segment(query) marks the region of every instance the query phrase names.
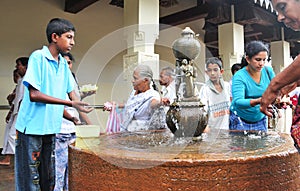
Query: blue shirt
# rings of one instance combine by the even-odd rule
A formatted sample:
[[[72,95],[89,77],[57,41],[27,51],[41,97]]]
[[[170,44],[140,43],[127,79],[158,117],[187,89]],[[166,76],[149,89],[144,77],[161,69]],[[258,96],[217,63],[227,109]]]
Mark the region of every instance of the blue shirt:
[[[233,99],[231,105],[231,110],[232,112],[236,111],[236,114],[241,117],[241,118],[251,122],[256,122],[262,119],[265,115],[260,112],[260,104],[253,107],[250,104],[250,100],[253,99],[260,98],[267,88],[271,80],[275,75],[274,70],[270,67],[264,67],[261,72],[261,78],[259,84],[254,81],[246,69],[246,66],[235,73],[233,77],[232,84],[232,93]]]
[[[73,77],[66,61],[60,54],[59,57],[59,63],[54,59],[49,50],[45,45],[41,50],[34,51],[29,58],[27,70],[22,83],[27,87],[24,92],[24,97],[20,107],[19,113],[16,124],[16,129],[22,133],[36,135],[42,135],[59,133],[60,131],[62,121],[64,105],[48,104],[37,102],[30,102],[29,89],[28,90],[29,85],[40,91],[40,92],[50,96],[65,100],[66,98],[66,94],[72,91],[74,86],[74,82]]]

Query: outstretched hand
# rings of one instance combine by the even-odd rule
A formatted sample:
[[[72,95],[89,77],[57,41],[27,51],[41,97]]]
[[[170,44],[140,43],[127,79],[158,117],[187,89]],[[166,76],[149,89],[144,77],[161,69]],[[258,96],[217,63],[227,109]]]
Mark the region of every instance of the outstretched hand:
[[[81,101],[72,101],[72,107],[76,108],[77,109],[82,112],[87,113],[91,112],[92,110],[93,112],[93,108],[88,106],[90,105],[89,104]]]

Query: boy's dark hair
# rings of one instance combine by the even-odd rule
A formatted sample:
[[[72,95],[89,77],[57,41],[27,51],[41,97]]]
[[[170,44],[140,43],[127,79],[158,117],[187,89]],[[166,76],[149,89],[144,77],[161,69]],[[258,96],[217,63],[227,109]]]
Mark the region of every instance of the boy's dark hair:
[[[69,52],[65,53],[61,53],[61,54],[64,58],[65,56],[69,57],[69,59],[73,62],[75,62],[73,55]]]
[[[48,42],[51,43],[52,41],[52,37],[51,37],[53,33],[55,33],[60,36],[64,33],[71,31],[74,31],[75,33],[75,28],[71,22],[67,20],[60,18],[53,18],[55,19],[51,19],[48,24],[47,27],[46,31],[47,37]]]
[[[16,59],[16,63],[20,62],[23,66],[27,67],[28,66],[28,62],[29,58],[27,57],[20,57]]]
[[[240,63],[236,63],[231,66],[231,72],[233,76],[234,74],[234,73],[240,69],[241,69],[241,64]]]
[[[206,62],[206,68],[207,68],[209,64],[217,64],[221,70],[222,68],[222,63],[220,59],[216,57],[210,57],[212,58],[208,58]]]

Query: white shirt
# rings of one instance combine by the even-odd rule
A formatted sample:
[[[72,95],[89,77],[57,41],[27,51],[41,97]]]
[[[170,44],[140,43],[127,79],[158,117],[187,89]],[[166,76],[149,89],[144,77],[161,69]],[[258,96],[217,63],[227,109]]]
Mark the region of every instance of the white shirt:
[[[230,115],[229,111],[230,105],[230,85],[229,83],[222,80],[224,82],[221,82],[223,88],[222,92],[217,92],[212,84],[213,83],[207,83],[203,86],[202,87],[200,91],[199,97],[202,103],[205,104],[205,108],[209,115],[208,120],[208,125],[210,128],[225,129],[229,129],[229,115]]]
[[[163,86],[161,92],[162,90],[162,97],[164,98],[168,98],[170,101],[170,103],[174,103],[173,102],[176,98],[175,80],[174,80],[167,86]]]

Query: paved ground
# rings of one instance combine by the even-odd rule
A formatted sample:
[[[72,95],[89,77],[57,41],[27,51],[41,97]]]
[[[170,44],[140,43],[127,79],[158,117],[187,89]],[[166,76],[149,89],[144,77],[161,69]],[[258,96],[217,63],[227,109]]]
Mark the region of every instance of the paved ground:
[[[14,177],[14,160],[12,157],[10,166],[4,166],[0,165],[0,191],[15,191],[15,187],[14,182],[15,184]],[[3,159],[3,155],[0,155],[0,160]],[[0,150],[1,152],[1,148]]]

